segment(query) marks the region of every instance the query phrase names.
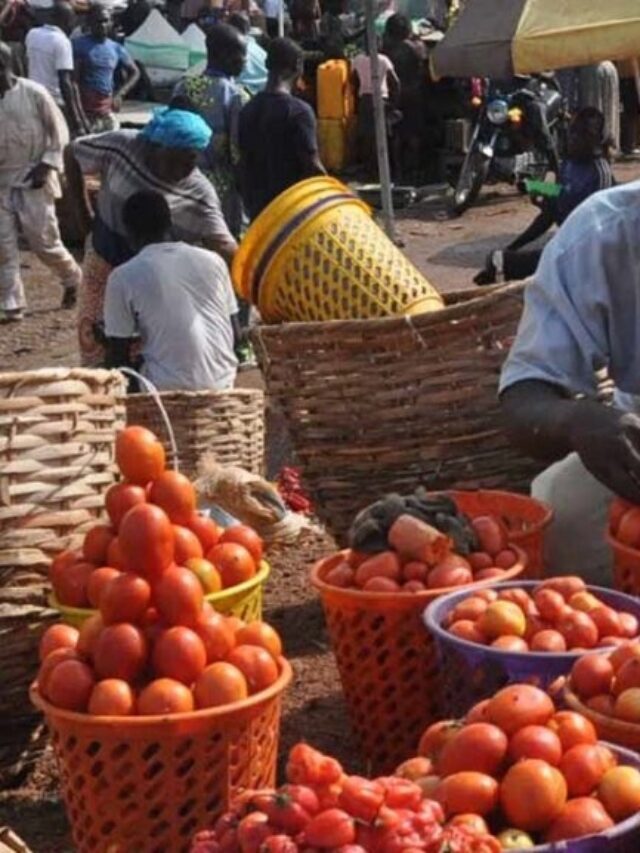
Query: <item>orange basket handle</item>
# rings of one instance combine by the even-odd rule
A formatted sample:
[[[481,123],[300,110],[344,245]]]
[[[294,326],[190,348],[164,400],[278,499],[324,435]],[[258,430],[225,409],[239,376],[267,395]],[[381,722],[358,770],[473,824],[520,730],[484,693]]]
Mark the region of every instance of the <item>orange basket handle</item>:
[[[177,444],[171,422],[158,390],[152,382],[133,369],[126,367],[119,367],[119,371],[138,380],[153,399],[157,406],[163,419],[168,434],[173,456],[173,467],[175,471],[179,471],[179,460]]]

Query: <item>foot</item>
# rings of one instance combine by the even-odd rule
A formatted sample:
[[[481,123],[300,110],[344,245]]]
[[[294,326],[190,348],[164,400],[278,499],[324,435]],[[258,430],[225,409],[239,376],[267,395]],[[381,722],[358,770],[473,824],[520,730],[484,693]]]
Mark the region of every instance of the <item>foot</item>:
[[[61,304],[61,309],[71,309],[76,306],[77,298],[77,290],[76,286],[69,286],[65,287]]]
[[[21,309],[5,309],[4,313],[5,321],[8,322],[19,322],[23,320],[24,316],[24,310],[20,308]]]

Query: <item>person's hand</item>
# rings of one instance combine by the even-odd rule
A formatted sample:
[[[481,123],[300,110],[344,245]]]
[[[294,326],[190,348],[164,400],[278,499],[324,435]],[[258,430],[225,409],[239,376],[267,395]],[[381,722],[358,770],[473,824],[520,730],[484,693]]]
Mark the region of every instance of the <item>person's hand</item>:
[[[49,173],[53,167],[48,164],[40,162],[29,172],[27,177],[30,182],[33,189],[41,189],[46,183]]]
[[[640,417],[630,413],[625,413],[598,403],[585,401],[576,405],[571,425],[570,438],[572,447],[579,455],[586,468],[600,481],[618,495],[636,504],[640,504]]]

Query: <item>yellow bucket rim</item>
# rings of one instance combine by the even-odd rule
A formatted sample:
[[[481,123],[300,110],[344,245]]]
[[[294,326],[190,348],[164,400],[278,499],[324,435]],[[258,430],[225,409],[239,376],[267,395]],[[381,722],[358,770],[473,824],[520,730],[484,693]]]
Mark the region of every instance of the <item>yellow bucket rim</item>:
[[[303,211],[310,201],[316,203],[328,194],[328,199],[337,192],[350,196],[349,203],[355,203],[370,215],[371,209],[351,189],[337,179],[325,176],[317,176],[300,182],[284,191],[265,208],[250,226],[241,243],[232,263],[232,279],[238,296],[252,302],[253,279],[256,269],[260,264],[265,253],[280,235],[283,226],[292,220],[294,216]],[[272,258],[263,272],[264,277],[272,262]],[[290,236],[296,232],[298,228],[293,228]]]
[[[270,565],[266,560],[262,560],[258,571],[252,578],[237,585],[215,593],[209,593],[204,596],[205,600],[213,605],[217,602],[223,602],[226,598],[230,598],[249,591],[265,582],[269,576],[271,571]],[[77,621],[84,621],[100,611],[98,609],[88,608],[80,608],[64,605],[57,600],[55,593],[51,592],[48,598],[49,605],[56,610],[64,617],[73,619]]]

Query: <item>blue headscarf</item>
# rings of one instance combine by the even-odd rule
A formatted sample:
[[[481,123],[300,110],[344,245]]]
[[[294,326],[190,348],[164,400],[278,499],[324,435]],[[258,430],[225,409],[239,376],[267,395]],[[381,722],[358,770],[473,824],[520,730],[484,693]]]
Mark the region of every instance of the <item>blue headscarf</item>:
[[[212,134],[210,127],[199,115],[190,111],[168,107],[155,112],[153,117],[140,133],[145,140],[170,148],[204,150],[209,144]]]

